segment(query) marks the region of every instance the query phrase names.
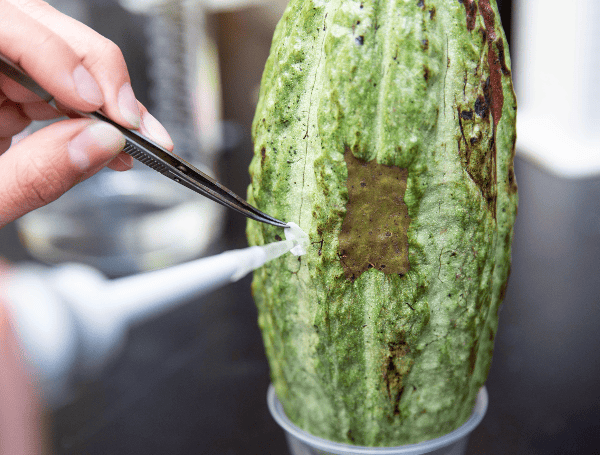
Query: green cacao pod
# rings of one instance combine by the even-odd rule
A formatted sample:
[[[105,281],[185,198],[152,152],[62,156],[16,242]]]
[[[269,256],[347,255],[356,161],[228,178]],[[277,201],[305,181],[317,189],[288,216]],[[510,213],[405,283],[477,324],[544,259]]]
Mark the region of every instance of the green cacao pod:
[[[291,0],[276,30],[263,77],[253,129],[254,149],[248,201],[279,219],[296,222],[309,236],[312,244],[306,256],[283,256],[254,273],[253,290],[274,386],[289,418],[305,431],[330,440],[369,446],[395,446],[437,437],[460,426],[470,415],[479,388],[484,384],[490,366],[498,312],[509,274],[512,233],[517,207],[517,191],[513,168],[516,109],[508,52],[495,0]],[[247,231],[251,245],[276,241],[282,230],[250,220]]]

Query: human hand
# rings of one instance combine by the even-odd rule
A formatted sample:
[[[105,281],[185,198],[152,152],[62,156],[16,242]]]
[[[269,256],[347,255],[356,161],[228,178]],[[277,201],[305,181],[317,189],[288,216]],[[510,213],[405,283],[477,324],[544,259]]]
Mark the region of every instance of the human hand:
[[[84,112],[99,110],[121,125],[138,130],[169,150],[173,150],[173,143],[164,127],[137,101],[131,87],[127,68],[120,49],[113,43],[81,23],[57,11],[41,0],[0,0],[0,53],[22,68],[62,105]],[[124,137],[116,128],[104,123],[87,119],[71,119],[54,123],[28,136],[11,146],[12,137],[29,125],[32,120],[45,120],[61,116],[57,111],[7,77],[0,75],[0,228],[24,214],[56,199],[77,183],[89,177],[104,167],[122,171],[132,167],[132,158],[121,151],[126,143]]]

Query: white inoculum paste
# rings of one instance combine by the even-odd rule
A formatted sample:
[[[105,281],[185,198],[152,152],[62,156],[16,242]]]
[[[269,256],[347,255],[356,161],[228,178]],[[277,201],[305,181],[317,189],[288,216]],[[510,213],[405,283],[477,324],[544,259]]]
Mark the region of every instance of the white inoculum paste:
[[[292,222],[288,222],[286,228],[284,228],[284,232],[286,240],[290,240],[294,242],[294,246],[291,248],[290,252],[294,255],[298,256],[306,254],[309,243],[309,238],[307,234],[296,224]]]

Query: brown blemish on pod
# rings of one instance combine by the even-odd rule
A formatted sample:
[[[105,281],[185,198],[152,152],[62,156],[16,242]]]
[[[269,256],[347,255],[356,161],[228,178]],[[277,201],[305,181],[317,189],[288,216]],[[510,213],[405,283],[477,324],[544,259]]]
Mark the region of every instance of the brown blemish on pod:
[[[384,361],[383,368],[383,378],[389,400],[392,405],[393,411],[393,415],[399,415],[400,411],[399,407],[402,394],[405,388],[404,379],[412,368],[413,360],[410,355],[410,347],[405,341],[402,333],[400,338],[397,342],[388,344],[389,352]]]
[[[475,27],[476,18],[477,12],[477,5],[474,0],[459,0],[459,3],[462,3],[465,8],[467,17],[467,30],[472,31]]]
[[[410,269],[408,254],[408,240],[407,233],[410,222],[407,206],[404,201],[404,195],[406,190],[408,173],[407,169],[379,164],[374,160],[367,162],[354,157],[349,147],[346,147],[344,156],[348,171],[347,187],[349,196],[346,208],[346,212],[339,238],[340,258],[347,278],[353,281],[368,269],[374,268],[386,274],[405,275]]]
[[[502,112],[504,101],[504,97],[502,83],[502,75],[510,74],[506,66],[503,44],[495,46],[499,52],[498,54],[494,48],[494,45],[498,38],[495,29],[495,14],[488,0],[480,0],[480,8],[486,29],[489,48],[488,55],[488,62],[490,70],[491,92],[491,111],[494,123],[494,132],[502,116]],[[499,40],[500,44],[503,41]]]

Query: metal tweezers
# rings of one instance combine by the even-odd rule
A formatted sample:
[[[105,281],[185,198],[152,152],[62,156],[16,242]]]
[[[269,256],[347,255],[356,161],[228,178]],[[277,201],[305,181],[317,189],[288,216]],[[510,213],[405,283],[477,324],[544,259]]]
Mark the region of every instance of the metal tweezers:
[[[286,227],[287,224],[258,210],[243,199],[181,158],[133,130],[124,127],[111,120],[98,111],[89,113],[85,113],[57,106],[54,98],[21,69],[0,55],[0,72],[35,94],[65,115],[72,118],[90,118],[100,120],[110,124],[119,130],[126,138],[126,144],[123,151],[137,160],[178,183],[216,202],[234,210],[253,220],[280,227]]]

